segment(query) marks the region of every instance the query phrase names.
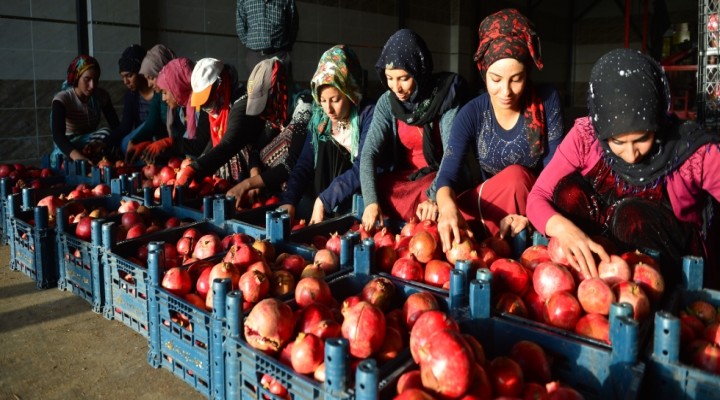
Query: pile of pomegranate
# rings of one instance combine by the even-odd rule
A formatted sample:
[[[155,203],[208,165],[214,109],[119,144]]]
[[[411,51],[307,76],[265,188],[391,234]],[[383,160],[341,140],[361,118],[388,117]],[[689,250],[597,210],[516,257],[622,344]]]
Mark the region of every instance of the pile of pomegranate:
[[[697,300],[689,304],[685,309],[680,312],[680,354],[683,361],[693,366],[714,374],[720,374],[720,314],[717,307],[707,301]]]
[[[13,180],[12,185],[8,194],[13,194],[20,193],[23,188],[38,188],[47,187],[45,183],[41,178],[45,178],[53,176],[53,171],[49,168],[39,168],[32,166],[27,166],[17,163],[15,164],[0,164],[0,178],[9,178]]]
[[[638,251],[624,253],[620,255],[611,254],[609,261],[598,263],[599,277],[593,278],[582,274],[570,266],[555,239],[551,238],[547,245],[538,245],[527,248],[519,260],[500,258],[490,264],[490,270],[493,274],[493,288],[496,300],[495,307],[497,311],[528,318],[604,342],[609,343],[609,325],[608,316],[611,303],[629,303],[633,308],[633,318],[641,322],[651,316],[651,309],[661,301],[665,288],[665,284],[658,264],[655,259]]]
[[[535,399],[583,399],[577,391],[554,380],[551,373],[551,360],[542,347],[533,342],[524,340],[514,344],[507,355],[500,355],[488,360],[484,347],[474,336],[461,332],[457,322],[446,314],[438,310],[428,310],[420,313],[411,328],[409,344],[412,356],[419,369],[412,368],[401,375],[396,385],[397,393],[396,399],[430,399],[439,398],[486,399],[512,398]]]

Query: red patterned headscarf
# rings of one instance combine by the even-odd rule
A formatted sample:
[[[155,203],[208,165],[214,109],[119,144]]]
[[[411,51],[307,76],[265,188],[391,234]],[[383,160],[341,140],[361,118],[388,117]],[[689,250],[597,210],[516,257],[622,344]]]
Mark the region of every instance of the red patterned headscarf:
[[[100,74],[100,66],[96,59],[90,56],[86,55],[79,55],[72,61],[68,67],[67,72],[67,77],[65,83],[68,87],[77,87],[80,76],[86,71],[91,68],[96,68],[98,72],[98,79]]]
[[[539,69],[543,68],[540,53],[540,42],[531,22],[516,9],[505,9],[486,17],[479,25],[479,45],[474,57],[481,74],[481,78],[484,80],[488,67],[497,60],[504,58],[513,58],[530,67],[532,61]]]
[[[266,105],[260,117],[271,124],[274,128],[281,128],[287,119],[288,97],[288,90],[286,82],[285,71],[281,62],[277,59],[273,64],[271,83]]]
[[[516,9],[505,9],[486,17],[479,25],[479,45],[474,57],[483,80],[490,65],[503,58],[513,58],[524,64],[528,70],[534,62],[538,69],[543,69],[540,53],[540,44],[539,39],[530,21]],[[527,123],[527,137],[530,144],[531,156],[536,157],[540,156],[544,153],[547,134],[544,106],[542,99],[536,93],[532,85],[527,84],[523,95],[524,105],[523,115]]]

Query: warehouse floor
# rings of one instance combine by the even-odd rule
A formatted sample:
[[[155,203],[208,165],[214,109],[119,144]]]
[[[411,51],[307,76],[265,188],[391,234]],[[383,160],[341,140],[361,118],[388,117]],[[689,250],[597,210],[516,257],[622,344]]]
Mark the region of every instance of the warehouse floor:
[[[57,289],[37,290],[34,281],[22,273],[9,269],[9,246],[0,244],[0,400],[61,399],[204,399],[202,395],[166,369],[153,369],[147,362],[148,341],[120,322],[108,320],[92,311],[89,303],[69,292],[64,292]]]

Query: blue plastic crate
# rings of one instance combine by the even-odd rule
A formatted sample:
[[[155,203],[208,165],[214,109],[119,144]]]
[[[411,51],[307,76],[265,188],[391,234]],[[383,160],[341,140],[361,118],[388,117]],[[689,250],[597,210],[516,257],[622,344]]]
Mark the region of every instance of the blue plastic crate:
[[[720,291],[708,289],[702,289],[703,259],[696,257],[686,257],[683,261],[684,281],[685,288],[679,288],[674,292],[673,296],[666,309],[655,314],[655,327],[652,348],[648,357],[646,378],[642,393],[656,399],[707,399],[720,397],[720,376],[684,363],[680,359],[681,353],[679,311],[694,301],[699,300],[705,301],[720,308]]]
[[[148,320],[147,307],[149,287],[148,268],[129,260],[134,256],[141,245],[157,242],[165,242],[174,243],[179,240],[185,230],[192,227],[203,233],[215,233],[222,238],[229,233],[246,233],[252,236],[257,237],[265,233],[240,224],[230,224],[226,227],[220,227],[208,221],[202,221],[191,224],[153,233],[134,239],[118,242],[114,241],[114,222],[103,224],[102,241],[102,261],[104,273],[104,289],[105,293],[104,316],[109,319],[116,319],[147,338],[148,333]]]
[[[293,399],[374,399],[380,396],[386,397],[393,389],[400,370],[406,369],[410,358],[409,349],[396,358],[378,368],[372,359],[366,360],[357,367],[354,387],[349,377],[347,341],[343,339],[331,340],[326,341],[326,382],[322,383],[297,373],[273,357],[251,347],[244,341],[242,304],[241,293],[232,291],[220,305],[224,310],[222,317],[227,319],[224,335],[224,346],[225,361],[224,376],[226,384],[224,388],[214,387],[213,397],[230,399],[251,398],[277,398],[262,387],[261,380],[264,374],[270,375],[286,388]],[[365,284],[378,275],[370,274],[367,254],[371,252],[372,243],[362,243],[355,246],[355,266],[353,271],[333,277],[328,282],[334,297],[340,298],[361,292]],[[454,290],[462,290],[464,273],[457,270],[451,290],[451,296],[435,294],[442,309],[449,312],[457,319],[467,318],[468,308],[460,308]],[[393,281],[398,291],[393,303],[393,308],[402,307],[402,302],[411,294],[423,289],[386,275],[382,275]],[[288,302],[295,308],[293,299]]]
[[[8,195],[8,229],[12,231],[10,243],[10,268],[21,272],[35,281],[38,288],[44,289],[56,286],[59,274],[56,258],[55,228],[49,225],[48,212],[47,207],[36,207],[32,210],[22,211],[20,207],[21,199],[20,194]]]
[[[462,331],[472,334],[481,342],[489,357],[508,353],[510,348],[520,340],[530,340],[544,348],[552,360],[553,377],[581,392],[588,399],[640,399],[640,388],[646,365],[638,360],[638,323],[632,317],[632,308],[626,304],[614,304],[611,309],[610,324],[610,338],[612,346],[597,341],[580,339],[563,331],[546,329],[525,323],[520,319],[499,318],[492,315],[489,303],[491,282],[487,279],[478,279],[470,283],[470,319],[460,321]]]

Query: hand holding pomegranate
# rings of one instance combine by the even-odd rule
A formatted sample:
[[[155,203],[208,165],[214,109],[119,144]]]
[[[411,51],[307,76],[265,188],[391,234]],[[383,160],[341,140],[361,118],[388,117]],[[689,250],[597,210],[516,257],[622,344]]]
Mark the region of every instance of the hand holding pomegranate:
[[[138,160],[139,160],[143,152],[148,146],[152,142],[146,141],[138,143],[133,143],[131,140],[128,144],[126,152],[125,161],[126,163],[133,164]]]
[[[428,199],[420,203],[417,208],[416,215],[420,221],[428,220],[432,220],[437,222],[438,216],[438,208],[437,204],[432,200]]]
[[[442,251],[446,252],[450,250],[454,244],[458,244],[466,237],[472,238],[473,234],[468,228],[467,224],[457,207],[454,200],[455,195],[452,189],[448,187],[443,187],[438,190],[437,195],[437,199],[439,214],[437,220],[438,233],[442,244]]]
[[[568,264],[575,269],[580,272],[582,276],[598,277],[598,271],[594,256],[594,253],[598,255],[601,261],[609,261],[609,256],[603,246],[594,241],[572,222],[559,214],[556,214],[548,220],[546,227],[546,234],[551,237],[556,239],[560,249],[565,254]]]
[[[235,209],[243,209],[243,204],[244,197],[248,193],[249,187],[249,183],[247,179],[237,184],[227,191],[226,196],[235,198]]]
[[[183,168],[178,172],[175,180],[175,184],[180,186],[188,184],[194,177],[196,173],[195,169],[189,165]]]
[[[372,233],[375,229],[376,222],[379,226],[383,226],[384,222],[383,221],[382,211],[378,203],[374,203],[366,205],[362,218],[362,225],[365,230]]]

